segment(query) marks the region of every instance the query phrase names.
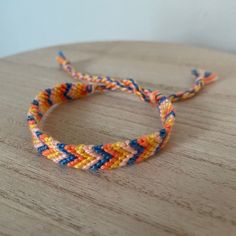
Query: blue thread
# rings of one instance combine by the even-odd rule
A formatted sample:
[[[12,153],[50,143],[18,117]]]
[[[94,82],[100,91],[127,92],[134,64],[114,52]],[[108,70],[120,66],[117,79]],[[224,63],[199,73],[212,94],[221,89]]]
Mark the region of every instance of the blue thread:
[[[201,76],[200,75],[200,74],[197,69],[193,68],[195,69],[191,69],[193,70],[191,71],[193,75],[195,75],[197,77]]]
[[[160,136],[161,138],[165,138],[166,136],[166,129],[164,128],[160,130]]]
[[[51,89],[47,88],[49,89],[45,89],[45,91],[48,95],[48,97],[47,101],[50,106],[54,105],[53,104],[53,103],[50,98],[51,94]]]
[[[34,99],[32,103],[34,105],[39,106],[39,104],[38,100]]]
[[[96,164],[92,166],[91,166],[89,170],[93,171],[94,172],[95,172],[99,169],[96,165]]]
[[[208,71],[205,71],[204,76],[205,77],[207,77],[211,76],[212,73]]]
[[[68,155],[67,157],[59,161],[59,164],[63,166],[69,163],[70,162],[75,160],[77,158],[73,155]]]
[[[43,154],[41,153],[49,148],[48,147],[47,145],[44,145],[39,147],[38,146],[37,150],[39,154]]]
[[[134,139],[130,141],[129,144],[131,147],[137,151],[138,152],[134,154],[133,157],[128,160],[127,164],[130,165],[134,164],[135,162],[141,154],[145,149],[140,145],[138,144],[137,139]]]
[[[94,171],[95,171],[101,168],[102,164],[103,165],[110,160],[113,156],[102,149],[102,145],[96,145],[98,146],[93,146],[93,150],[97,153],[100,154],[103,158],[89,168]]]
[[[40,135],[42,135],[42,132],[40,131],[36,131],[35,133],[38,138]]]
[[[131,78],[128,78],[128,80],[130,80],[134,86],[137,91],[139,91],[139,87],[137,83]]]
[[[162,102],[166,101],[167,97],[166,99],[166,96],[164,96],[160,98],[158,102],[159,106]]]
[[[113,82],[113,80],[109,77],[111,76],[106,76],[106,78],[109,82]]]
[[[76,159],[77,157],[66,150],[65,149],[66,144],[62,143],[58,143],[57,146],[57,147],[59,150],[67,155],[67,157],[59,161],[60,166],[61,165],[65,165],[70,162]]]
[[[28,116],[27,117],[27,121],[34,120],[36,119],[31,115],[30,115]]]
[[[60,151],[66,151],[64,150],[65,144],[64,143],[58,143],[57,146]]]
[[[176,115],[174,111],[172,111],[166,115],[165,118],[166,119],[171,115],[173,115],[175,118]]]
[[[68,94],[72,86],[72,85],[73,84],[69,83],[64,84],[66,85],[66,90],[63,95],[64,95],[64,98],[65,96],[68,100],[72,100],[72,99]]]
[[[58,56],[63,57],[61,58],[65,59],[65,55],[64,55],[63,51],[58,51]]]

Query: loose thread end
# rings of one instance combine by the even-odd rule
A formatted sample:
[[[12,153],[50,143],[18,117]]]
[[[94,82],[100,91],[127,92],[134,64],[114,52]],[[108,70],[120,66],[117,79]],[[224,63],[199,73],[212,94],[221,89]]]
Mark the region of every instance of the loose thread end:
[[[208,74],[210,75],[204,77],[203,79],[205,83],[205,84],[209,84],[217,80],[218,78],[217,74],[213,73]]]
[[[57,58],[56,56],[56,60],[60,65],[64,65],[68,63],[68,61],[67,61],[65,56],[63,52],[62,51],[58,51],[57,55],[58,54]]]
[[[203,78],[204,83],[207,85],[217,80],[218,78],[217,74],[213,73],[208,71],[200,70],[194,68],[193,70],[192,68],[192,73],[195,77],[199,78],[200,76],[202,80]]]
[[[193,76],[194,74],[195,77],[199,77],[200,75],[199,69],[198,71],[196,68],[193,68],[191,72]]]
[[[57,52],[58,56],[63,57],[61,58],[66,59],[64,54],[63,51],[59,51]]]

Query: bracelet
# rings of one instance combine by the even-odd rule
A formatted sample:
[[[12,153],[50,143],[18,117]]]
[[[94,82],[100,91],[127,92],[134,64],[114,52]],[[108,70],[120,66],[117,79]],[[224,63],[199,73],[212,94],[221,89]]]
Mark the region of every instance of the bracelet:
[[[75,70],[71,64],[66,58],[62,52],[58,52],[57,61],[66,73],[68,73],[71,77],[86,82],[68,83],[63,83],[51,88],[46,89],[40,92],[35,98],[31,104],[27,116],[27,120],[29,128],[32,134],[33,144],[37,151],[45,157],[61,165],[82,169],[95,171],[101,169],[112,169],[141,162],[158,153],[167,143],[170,137],[175,120],[175,111],[172,102],[188,99],[192,97],[205,87],[204,86],[216,80],[218,75],[206,71],[202,71],[194,69],[192,73],[195,77],[194,83],[191,89],[166,96],[162,95],[158,90],[153,91],[149,89],[142,88],[139,84],[132,79],[117,80],[108,76],[100,76],[83,74]],[[112,143],[97,145],[90,145],[80,144],[78,145],[62,143],[40,130],[39,125],[42,118],[45,114],[53,105],[72,100],[79,99],[97,92],[110,91],[113,90],[119,90],[135,94],[142,100],[155,106],[159,110],[162,126],[162,130],[130,140],[120,141]]]

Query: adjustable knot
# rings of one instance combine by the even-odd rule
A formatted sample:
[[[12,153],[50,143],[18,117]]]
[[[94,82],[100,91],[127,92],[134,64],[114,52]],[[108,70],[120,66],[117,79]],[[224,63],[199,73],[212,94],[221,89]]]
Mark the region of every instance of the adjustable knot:
[[[160,92],[159,90],[153,90],[155,91],[150,91],[149,97],[150,99],[150,103],[153,104],[157,104],[158,102],[163,96]]]

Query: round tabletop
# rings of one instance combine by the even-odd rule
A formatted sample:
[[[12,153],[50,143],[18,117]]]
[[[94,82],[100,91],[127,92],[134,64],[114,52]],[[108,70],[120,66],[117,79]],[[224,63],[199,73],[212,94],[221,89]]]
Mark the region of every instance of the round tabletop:
[[[236,56],[223,52],[175,44],[143,42],[100,42],[64,45],[36,50],[0,59],[0,79],[1,83],[0,106],[0,234],[7,235],[131,235],[236,235],[236,78]],[[101,75],[109,75],[119,78],[133,78],[138,81],[146,88],[157,89],[167,95],[190,87],[194,81],[190,73],[192,68],[203,68],[217,73],[220,79],[207,87],[197,96],[184,102],[175,103],[176,113],[176,121],[169,144],[159,153],[141,164],[109,171],[94,173],[59,166],[48,160],[39,156],[33,147],[30,133],[27,126],[26,114],[32,100],[40,90],[51,87],[61,82],[72,81],[57,65],[55,57],[58,50],[63,50],[73,64],[82,72]],[[159,130],[161,126],[157,110],[140,101],[134,96],[118,92],[109,92],[101,95],[97,95],[55,107],[47,116],[42,125],[44,130],[57,139],[66,143],[102,144],[132,138]]]

